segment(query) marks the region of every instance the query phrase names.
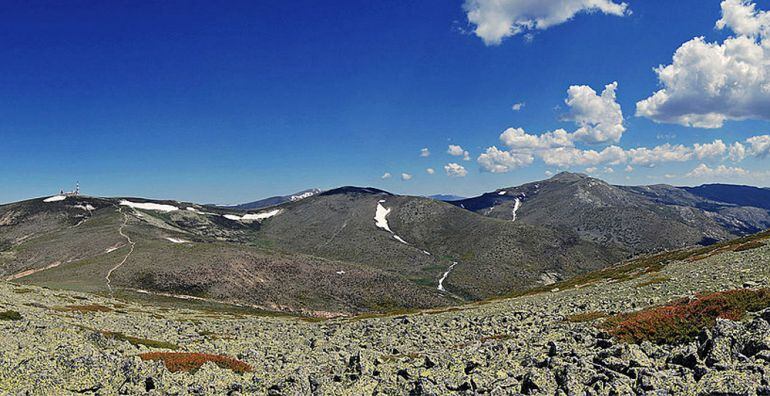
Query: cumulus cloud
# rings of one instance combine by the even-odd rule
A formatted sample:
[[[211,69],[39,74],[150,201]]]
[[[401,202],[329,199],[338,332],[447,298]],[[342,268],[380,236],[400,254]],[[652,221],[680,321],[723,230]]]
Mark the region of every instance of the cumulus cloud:
[[[617,81],[606,85],[600,96],[590,86],[571,86],[568,90],[568,97],[565,102],[570,108],[570,112],[566,118],[575,122],[579,125],[579,129],[573,133],[576,140],[592,144],[606,143],[610,142],[615,143],[619,142],[625,129],[623,125],[624,120],[621,108],[616,99]]]
[[[391,173],[387,172],[385,172],[381,177],[381,179],[388,179],[392,177]]]
[[[731,161],[735,162],[739,162],[743,160],[746,156],[746,149],[743,144],[739,142],[735,142],[729,147],[728,157]]]
[[[436,171],[432,168],[426,168],[426,173],[431,174],[429,175],[433,175],[435,172]]]
[[[504,38],[537,30],[544,30],[552,26],[561,24],[571,19],[578,13],[601,13],[610,15],[623,16],[630,12],[626,3],[619,3],[612,0],[465,0],[464,7],[469,23],[475,26],[474,31],[475,35],[482,39],[486,45],[499,45]]]
[[[743,0],[726,0],[721,3],[722,17],[716,24],[717,29],[731,29],[737,35],[726,38],[722,43],[707,43],[703,37],[696,37],[681,45],[675,52],[672,63],[666,66],[661,65],[655,70],[662,88],[646,99],[638,102],[636,108],[637,115],[647,117],[657,122],[674,123],[692,127],[720,128],[726,120],[770,119],[770,15],[765,11],[757,11],[754,2]]]
[[[477,160],[483,171],[494,173],[505,173],[518,168],[532,164],[534,160],[534,156],[531,154],[526,152],[518,153],[501,150],[494,146],[487,148],[486,152],[480,155]]]
[[[699,160],[708,159],[717,159],[723,157],[728,150],[727,146],[723,141],[718,139],[713,142],[714,143],[698,144],[699,143],[694,144],[694,151],[695,155]]]
[[[525,103],[524,102],[520,102],[512,105],[511,109],[514,111],[520,111],[525,105]]]
[[[420,157],[428,157],[430,156],[430,152],[428,148],[422,148],[420,151]]]
[[[456,163],[450,163],[444,166],[445,173],[446,171],[447,176],[454,177],[464,177],[467,175],[467,171],[463,166]]]
[[[468,151],[464,150],[461,146],[457,145],[449,145],[448,148],[447,153],[453,156],[462,156],[464,161],[465,160],[467,161],[470,160],[470,155]]]
[[[739,167],[729,167],[722,165],[712,168],[702,163],[688,173],[686,176],[694,178],[715,178],[724,177],[745,176],[750,175],[748,171]]]
[[[562,129],[538,135],[532,135],[527,133],[521,128],[508,128],[499,137],[501,142],[506,146],[512,149],[546,149],[560,147],[570,147],[574,145],[572,137],[569,133]]]
[[[634,165],[649,166],[653,166],[660,163],[667,162],[685,162],[691,160],[694,154],[692,149],[683,145],[672,145],[667,143],[653,148],[640,147],[628,150],[628,154],[629,162]]]
[[[401,177],[400,175],[402,181],[407,181],[411,180],[413,176],[411,174],[407,173],[401,173]]]
[[[600,151],[590,150],[583,150],[575,148],[558,148],[542,152],[541,157],[546,165],[562,168],[567,168],[575,166],[594,166],[602,164],[613,165],[618,165],[626,162],[628,155],[623,149],[617,146],[609,146]]]
[[[750,146],[749,153],[754,156],[762,158],[766,158],[770,153],[770,135],[761,135],[759,136],[755,136],[748,139],[746,141]]]

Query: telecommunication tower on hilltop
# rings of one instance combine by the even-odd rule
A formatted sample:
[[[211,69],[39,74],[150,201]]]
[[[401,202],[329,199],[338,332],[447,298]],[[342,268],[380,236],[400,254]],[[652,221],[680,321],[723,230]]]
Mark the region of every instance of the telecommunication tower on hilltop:
[[[60,190],[60,195],[69,196],[78,196],[80,195],[80,191],[79,182],[76,182],[75,190],[74,191],[66,192],[62,191],[64,190]]]

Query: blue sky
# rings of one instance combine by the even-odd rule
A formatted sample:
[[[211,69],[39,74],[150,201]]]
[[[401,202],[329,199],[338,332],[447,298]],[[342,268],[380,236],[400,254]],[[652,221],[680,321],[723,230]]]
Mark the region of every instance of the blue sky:
[[[747,82],[732,74],[732,67],[697,62],[674,64],[679,80],[666,87],[653,68],[671,64],[675,51],[700,35],[715,47],[697,47],[687,59],[714,59],[708,52],[742,36],[762,47],[766,34],[768,1],[757,1],[753,14],[729,13],[754,5],[736,0],[720,1],[605,1],[606,9],[585,9],[583,0],[549,0],[526,6],[527,1],[505,0],[501,9],[491,8],[489,0],[444,0],[369,2],[282,1],[178,2],[14,1],[0,5],[0,203],[47,195],[80,181],[86,193],[103,196],[126,195],[230,204],[315,187],[366,185],[414,195],[445,193],[470,195],[543,178],[562,169],[586,172],[619,184],[697,184],[719,180],[770,186],[765,136],[770,132],[768,105],[759,93],[768,80],[765,54],[754,60],[734,55],[761,75]],[[499,137],[507,128],[522,128],[528,139],[562,128],[570,135],[585,126],[590,134],[601,133],[610,123],[623,137],[591,143],[574,135],[558,155],[570,150],[579,159],[543,161],[558,148],[506,147]],[[623,150],[712,143],[720,139],[726,146],[702,158],[691,152],[678,152],[685,157],[657,162],[665,154],[623,153],[623,160],[589,159],[609,146]],[[586,108],[566,105],[570,86],[594,89],[597,94],[616,81],[616,100],[601,104],[589,95]],[[478,158],[493,146],[525,162],[489,169]],[[705,92],[689,75],[746,83],[737,94],[728,86]],[[666,97],[637,117],[637,103],[668,87]],[[490,20],[506,28],[502,35],[479,33]],[[746,152],[739,161],[727,159],[735,141],[743,144]],[[447,154],[449,144],[462,146],[469,160]],[[444,167],[452,162],[465,170],[450,177]],[[566,6],[578,11],[562,22]],[[483,19],[473,19],[472,11],[483,11]],[[420,149],[429,148],[430,156],[420,157]],[[617,121],[616,105],[622,109],[622,120]],[[591,105],[609,106],[592,113]],[[715,28],[721,17],[727,27]]]

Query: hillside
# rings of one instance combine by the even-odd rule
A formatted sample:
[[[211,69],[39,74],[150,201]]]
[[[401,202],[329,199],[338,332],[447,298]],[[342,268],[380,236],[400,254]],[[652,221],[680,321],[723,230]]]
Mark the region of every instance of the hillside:
[[[641,253],[730,239],[762,227],[769,214],[762,209],[715,202],[669,186],[617,187],[579,174],[561,174],[551,179],[497,191],[475,198],[448,203],[427,198],[394,195],[374,188],[342,187],[262,209],[246,211],[177,201],[74,196],[41,198],[0,206],[0,277],[13,282],[138,299],[160,296],[243,306],[268,311],[277,311],[324,317],[397,310],[444,307],[525,291],[589,272]]]
[[[496,300],[447,309],[393,315],[317,321],[269,316],[243,308],[215,306],[202,302],[162,299],[140,303],[79,292],[58,291],[0,281],[0,393],[49,393],[136,394],[152,391],[162,394],[390,394],[440,395],[447,394],[633,394],[752,395],[767,394],[770,369],[770,291],[769,246],[767,233],[729,243],[644,257],[603,271],[589,273],[522,297]],[[766,296],[739,309],[733,299],[712,313],[732,319],[711,317],[684,333],[685,339],[674,342],[630,341],[611,326],[617,319],[677,306],[738,296]],[[665,330],[649,326],[649,331]]]

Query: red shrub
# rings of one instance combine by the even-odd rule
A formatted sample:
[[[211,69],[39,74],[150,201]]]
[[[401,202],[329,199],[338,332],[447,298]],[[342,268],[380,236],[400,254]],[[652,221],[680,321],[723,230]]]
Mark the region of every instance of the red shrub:
[[[604,323],[604,327],[617,338],[627,342],[640,342],[646,340],[658,343],[677,343],[689,341],[695,337],[701,329],[715,325],[717,318],[739,320],[749,311],[756,311],[770,306],[770,289],[751,290],[747,289],[739,289],[703,295],[698,295],[693,299],[684,299],[676,301],[668,305],[646,309],[638,312],[613,316]]]
[[[207,362],[212,362],[222,368],[229,369],[237,373],[251,372],[254,369],[246,363],[226,356],[201,353],[158,352],[153,352],[149,353],[144,353],[139,355],[142,360],[162,361],[167,369],[172,372],[177,372],[181,371],[190,372],[194,372]]]

